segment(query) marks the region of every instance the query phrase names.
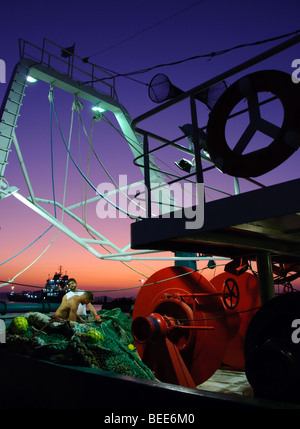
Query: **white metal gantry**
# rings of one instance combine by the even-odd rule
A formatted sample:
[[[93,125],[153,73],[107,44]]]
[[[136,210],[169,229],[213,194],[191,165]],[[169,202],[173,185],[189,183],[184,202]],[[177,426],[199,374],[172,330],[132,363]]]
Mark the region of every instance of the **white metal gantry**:
[[[96,230],[74,214],[73,209],[89,201],[82,202],[71,207],[67,207],[55,200],[55,205],[62,209],[64,213],[83,225],[96,239],[84,238],[79,236],[39,204],[44,203],[53,205],[54,201],[37,197],[31,184],[16,133],[17,123],[26,89],[28,79],[46,82],[50,87],[50,93],[53,88],[58,88],[74,96],[74,100],[86,100],[101,110],[113,113],[127,142],[135,158],[143,153],[142,143],[138,135],[131,127],[131,118],[124,106],[118,101],[113,88],[108,85],[110,94],[100,91],[92,84],[87,85],[73,76],[74,68],[73,61],[58,59],[68,65],[68,73],[62,73],[51,66],[52,55],[41,48],[39,61],[23,56],[14,69],[0,112],[0,199],[12,195],[17,199],[99,259],[105,259],[123,261],[130,261],[136,259],[166,260],[199,260],[203,259],[207,260],[212,258],[177,256],[164,257],[154,256],[142,256],[143,254],[158,253],[154,250],[140,250],[134,251],[130,250],[130,243],[121,248],[100,232]],[[15,148],[29,192],[29,198],[22,195],[14,184],[9,184],[5,178],[5,173],[12,142]],[[160,206],[161,212],[164,212],[164,205],[169,212],[172,205],[173,197],[165,185],[164,178],[150,155],[150,162],[157,168],[151,169],[151,182],[158,184],[161,189],[156,193],[159,201],[163,198],[164,204]],[[89,244],[97,244],[111,248],[111,252],[103,254]],[[92,74],[89,75],[90,82],[97,82],[93,69]],[[109,195],[98,195],[96,199],[105,198],[110,204]],[[156,198],[155,191],[152,195]]]

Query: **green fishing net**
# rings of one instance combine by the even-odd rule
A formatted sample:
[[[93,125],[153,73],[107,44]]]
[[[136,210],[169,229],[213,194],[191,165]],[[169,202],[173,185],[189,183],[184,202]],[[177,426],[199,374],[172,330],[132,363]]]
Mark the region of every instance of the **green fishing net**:
[[[61,364],[88,367],[149,380],[155,380],[154,374],[140,359],[134,347],[134,342],[131,332],[131,317],[123,313],[118,307],[112,310],[102,310],[98,312],[102,322],[97,324],[92,317],[86,324],[68,321],[62,322],[53,322],[49,316],[36,312],[32,312],[19,316],[19,320],[13,320],[8,328],[6,338],[6,347],[13,351]]]

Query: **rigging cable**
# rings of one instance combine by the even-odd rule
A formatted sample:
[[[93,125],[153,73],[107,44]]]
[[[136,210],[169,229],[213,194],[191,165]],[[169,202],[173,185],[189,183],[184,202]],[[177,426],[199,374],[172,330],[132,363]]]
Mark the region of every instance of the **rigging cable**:
[[[14,284],[13,282],[17,277],[23,273],[38,261],[43,254],[47,251],[56,239],[60,232],[59,230],[55,236],[49,244],[39,256],[30,264],[20,272],[16,274],[13,278],[6,283],[0,285],[2,287],[8,285]],[[36,242],[54,226],[52,225],[32,242],[23,249],[5,261],[0,264],[0,266],[9,261],[27,249]],[[63,199],[62,210],[62,215],[61,222],[63,222],[64,208],[65,203],[66,189],[68,170],[68,164],[69,160],[67,155],[66,168],[65,179]],[[52,109],[50,105],[50,125],[51,123],[50,130],[51,130],[50,135],[51,155],[53,152],[53,145],[52,122]],[[52,181],[53,191],[54,203],[55,205],[55,199],[54,176],[54,172],[53,157],[51,157],[51,161]],[[73,118],[72,116],[70,126],[70,137],[72,131],[73,125]],[[51,96],[49,92],[49,101],[51,97],[53,99],[53,91],[52,89]],[[71,137],[69,139],[69,143],[68,147],[70,147]],[[56,216],[56,209],[55,211],[55,218]]]
[[[55,116],[59,129],[62,139],[68,153],[69,153],[70,157],[71,160],[80,174],[85,180],[92,188],[95,192],[118,210],[124,213],[133,219],[137,219],[137,216],[131,214],[125,210],[124,210],[115,204],[102,194],[98,191],[98,190],[91,182],[83,172],[78,165],[72,155],[68,148],[61,128],[60,125],[55,106],[54,100],[50,100],[53,105],[53,109]]]
[[[79,111],[79,116],[85,136],[86,136],[89,143],[89,158],[90,156],[90,152],[91,150],[94,154],[97,160],[103,169],[106,174],[120,193],[122,193],[129,201],[135,205],[139,206],[141,210],[146,210],[142,207],[132,199],[125,193],[120,188],[117,183],[102,162],[94,148],[92,141],[93,124],[95,119],[93,116],[91,130],[91,134],[90,139],[87,133],[86,129],[82,116]],[[120,133],[122,137],[126,140],[126,141],[130,146],[130,142],[128,141],[129,137],[125,136],[124,136]],[[100,119],[104,118],[109,125],[112,125],[103,114]],[[117,128],[112,127],[115,129]]]
[[[48,250],[57,237],[59,233],[58,231],[56,235],[49,244],[39,256],[30,264],[6,283],[0,285],[0,287],[6,286],[12,284],[12,283],[17,277],[23,273],[38,261],[43,254]]]
[[[143,288],[160,283],[161,283],[182,277],[190,275],[196,272],[201,272],[207,269],[211,269],[207,266],[204,267],[199,269],[191,270],[191,271],[176,275],[165,279],[157,280],[157,281],[138,286],[134,286],[126,288],[115,289],[107,290],[96,290],[93,292],[102,292],[100,293],[108,292],[119,291]],[[216,267],[221,267],[227,265],[225,264],[217,264]],[[201,275],[202,277],[202,272]]]
[[[167,63],[158,64],[147,68],[125,73],[118,73],[110,77],[104,78],[99,78],[98,81],[102,81],[110,79],[114,79],[118,77],[128,77],[133,75],[146,73],[153,70],[158,68],[172,66],[187,62],[193,60],[203,58],[207,58],[210,60],[217,56],[223,55],[235,50],[247,47],[253,46],[257,46],[262,44],[267,43],[298,34],[300,31],[300,29],[283,35],[273,37],[259,41],[246,43],[234,46],[230,48],[222,49],[224,50],[214,51],[209,53],[197,55],[184,59],[179,60]]]
[[[90,159],[91,150],[92,150],[96,158],[110,179],[115,185],[117,189],[121,192],[122,191],[114,180],[113,178],[105,167],[100,159],[97,154],[92,144],[92,138],[94,125],[95,117],[92,118],[92,122],[91,126],[90,137],[89,137],[81,114],[78,108],[78,116],[80,120],[84,133],[88,141],[89,145],[88,165],[87,174],[87,178],[89,173]],[[88,184],[87,182],[86,187],[85,205],[84,218],[85,228],[90,236],[94,239],[96,238],[93,235],[89,230],[87,225],[86,218],[87,194]],[[119,261],[124,265],[130,269],[143,276],[148,279],[148,276],[134,268],[128,264],[124,261]],[[107,247],[102,244],[100,244],[102,248],[106,250],[108,253],[113,254]],[[132,200],[125,194],[128,199],[135,204],[138,204]],[[148,268],[149,268],[146,264],[140,263]],[[103,115],[101,115],[102,120]]]
[[[181,10],[173,14],[154,24],[144,29],[139,31],[128,37],[114,44],[83,59],[84,62],[88,62],[89,58],[93,57],[122,44],[129,40],[130,40],[143,33],[150,30],[163,23],[181,14],[187,10],[203,2],[203,0],[198,0],[200,1],[195,2]]]
[[[66,143],[58,118],[57,114],[53,97],[49,100],[53,105],[53,110],[59,129],[63,142],[70,157],[73,163],[80,174],[86,181],[96,192],[99,195],[116,208],[127,215],[132,218],[137,218],[137,216],[131,214],[121,208],[112,202],[99,192],[95,186],[94,186],[83,172],[74,159]],[[144,277],[148,277],[146,275],[138,271],[126,264],[125,265],[127,266],[131,269],[144,276]]]
[[[26,246],[21,250],[6,260],[0,263],[0,267],[1,266],[8,262],[20,254],[24,251],[26,250],[39,240],[42,236],[46,234],[53,226],[52,224],[49,228],[48,228],[39,236],[29,244]]]
[[[53,136],[52,117],[52,105],[51,100],[53,100],[53,87],[51,84],[48,97],[50,102],[50,143],[51,163],[51,169],[52,189],[53,193],[54,211],[54,215],[56,219],[56,205],[55,194],[54,175],[54,168],[53,149]]]
[[[54,203],[55,218],[56,216],[55,193],[54,181],[53,160],[53,145],[52,124],[52,111],[50,106],[50,142],[51,162],[51,169],[52,187]],[[52,225],[44,231],[41,235],[34,240],[28,245],[26,246],[21,250],[6,260],[1,263],[0,262],[0,266],[8,262],[26,250],[30,247],[35,243],[53,227],[53,225]],[[53,92],[52,86],[49,93],[49,98],[53,96],[52,92]]]

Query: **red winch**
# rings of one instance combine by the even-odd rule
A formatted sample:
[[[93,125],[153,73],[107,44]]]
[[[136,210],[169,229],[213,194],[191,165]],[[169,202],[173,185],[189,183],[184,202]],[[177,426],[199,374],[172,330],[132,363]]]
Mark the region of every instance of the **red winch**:
[[[244,369],[244,356],[243,351],[245,334],[250,321],[260,304],[258,280],[254,275],[247,273],[236,276],[225,272],[208,281],[202,274],[189,268],[177,266],[162,269],[155,273],[147,280],[137,296],[132,317],[132,331],[138,353],[143,361],[155,374],[158,379],[162,381],[189,387],[195,387],[210,378],[218,368],[225,366]]]

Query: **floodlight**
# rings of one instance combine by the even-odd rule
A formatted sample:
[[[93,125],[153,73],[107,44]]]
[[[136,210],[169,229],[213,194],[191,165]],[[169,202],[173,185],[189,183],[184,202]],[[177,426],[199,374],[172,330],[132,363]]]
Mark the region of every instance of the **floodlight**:
[[[27,81],[31,83],[34,83],[38,81],[38,79],[34,78],[33,77],[28,75],[27,77]]]
[[[104,109],[99,106],[96,106],[92,107],[92,110],[98,112],[105,112],[105,109]]]

